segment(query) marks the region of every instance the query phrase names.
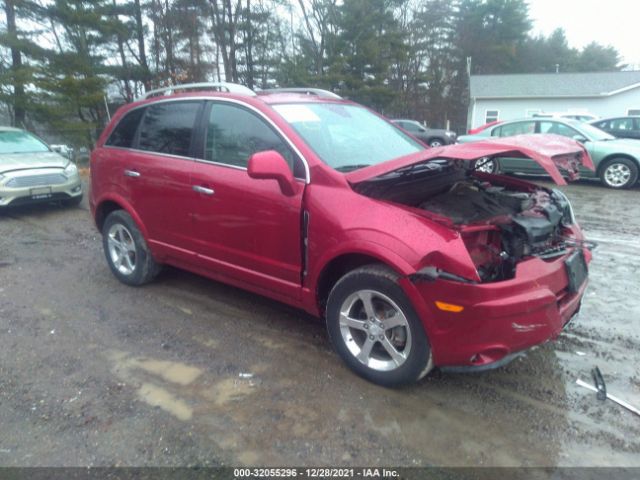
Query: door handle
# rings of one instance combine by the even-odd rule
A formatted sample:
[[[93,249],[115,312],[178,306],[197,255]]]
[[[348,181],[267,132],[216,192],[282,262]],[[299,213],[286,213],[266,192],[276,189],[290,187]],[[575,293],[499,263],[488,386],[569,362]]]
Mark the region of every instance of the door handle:
[[[124,175],[130,177],[136,178],[141,176],[142,175],[138,172],[134,170],[130,170],[126,169],[128,170],[124,170]]]
[[[213,189],[205,187],[199,185],[195,185],[191,188],[196,192],[201,193],[207,195],[212,195],[215,193]]]

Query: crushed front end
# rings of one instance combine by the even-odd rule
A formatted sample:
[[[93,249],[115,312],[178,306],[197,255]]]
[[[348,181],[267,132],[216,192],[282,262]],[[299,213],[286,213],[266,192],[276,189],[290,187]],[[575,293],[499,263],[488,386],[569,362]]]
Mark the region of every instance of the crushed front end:
[[[455,268],[463,259],[447,263],[447,251],[431,252],[425,256],[423,263],[403,286],[419,311],[430,341],[435,366],[461,370],[489,368],[502,365],[522,351],[555,338],[578,311],[587,283],[587,266],[591,259],[591,245],[585,241],[567,198],[560,190],[547,188],[514,178],[477,172],[468,163],[447,159],[436,160],[407,166],[358,184],[354,188],[364,195],[398,204],[456,232],[456,242],[462,242],[468,257],[463,260],[474,265],[464,273]]]

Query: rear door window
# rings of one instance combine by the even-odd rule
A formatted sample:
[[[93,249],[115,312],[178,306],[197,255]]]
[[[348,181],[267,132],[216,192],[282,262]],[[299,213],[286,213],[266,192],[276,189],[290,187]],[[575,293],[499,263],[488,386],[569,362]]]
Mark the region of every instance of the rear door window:
[[[421,128],[417,125],[414,123],[408,122],[404,122],[403,125],[404,129],[411,132],[420,132],[421,130]]]
[[[530,134],[535,133],[535,121],[526,121],[524,122],[520,122],[509,124],[504,125],[497,128],[492,132],[492,136],[497,136],[502,137],[518,135],[525,134]]]
[[[111,146],[125,148],[133,148],[135,136],[140,120],[144,114],[145,108],[138,108],[127,113],[118,123],[106,142],[106,145]]]
[[[576,136],[583,136],[577,130],[562,123],[550,121],[540,121],[540,133],[554,134],[572,138]]]
[[[195,124],[202,102],[196,101],[189,101],[179,102],[167,102],[151,105],[147,109],[140,127],[138,147],[141,150],[186,157],[190,156],[191,142]]]

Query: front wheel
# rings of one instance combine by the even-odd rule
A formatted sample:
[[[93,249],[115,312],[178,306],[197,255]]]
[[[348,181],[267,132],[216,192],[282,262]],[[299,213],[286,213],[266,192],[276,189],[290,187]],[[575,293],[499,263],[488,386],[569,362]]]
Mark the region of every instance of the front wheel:
[[[603,184],[608,187],[618,189],[622,189],[629,188],[635,184],[638,178],[638,166],[630,159],[620,157],[608,160],[602,167],[600,171],[600,179]]]
[[[432,139],[428,142],[429,146],[433,148],[443,146],[445,142],[441,139],[439,138],[435,138],[433,139]]]
[[[114,275],[123,283],[135,286],[142,285],[151,281],[160,272],[160,265],[155,262],[143,236],[131,216],[125,210],[117,210],[110,213],[105,220],[103,227],[103,247],[108,264]]]
[[[389,387],[415,382],[428,373],[432,366],[430,346],[422,324],[412,305],[397,281],[397,274],[382,265],[369,265],[349,272],[336,283],[329,296],[326,313],[327,327],[333,346],[350,368],[359,375],[375,383]]]
[[[476,170],[481,172],[493,174],[497,174],[499,171],[499,166],[497,160],[493,158],[488,157],[484,157],[477,160],[476,163]]]

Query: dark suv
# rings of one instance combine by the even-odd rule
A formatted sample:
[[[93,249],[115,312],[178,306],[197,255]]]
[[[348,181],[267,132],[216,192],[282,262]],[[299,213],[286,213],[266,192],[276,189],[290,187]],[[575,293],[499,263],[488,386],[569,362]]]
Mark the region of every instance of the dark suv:
[[[541,164],[559,183],[564,183],[556,164],[573,171],[589,160],[580,144],[566,138],[505,139],[430,150],[374,112],[327,92],[312,89],[256,93],[240,85],[224,84],[180,86],[147,94],[148,98],[120,108],[92,151],[90,203],[109,267],[119,280],[133,286],[151,281],[164,264],[172,265],[279,300],[325,318],[331,342],[347,364],[360,375],[385,386],[417,381],[434,366],[477,369],[504,364],[518,352],[556,337],[578,308],[587,284],[587,262],[591,259],[567,198],[560,192],[519,180],[474,171],[476,159],[503,154],[529,156]]]
[[[391,121],[412,135],[431,147],[435,147],[452,144],[456,142],[456,133],[450,130],[428,128],[419,123],[418,121],[406,119],[395,119]]]

